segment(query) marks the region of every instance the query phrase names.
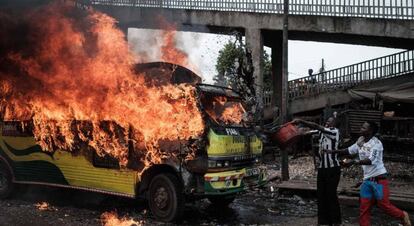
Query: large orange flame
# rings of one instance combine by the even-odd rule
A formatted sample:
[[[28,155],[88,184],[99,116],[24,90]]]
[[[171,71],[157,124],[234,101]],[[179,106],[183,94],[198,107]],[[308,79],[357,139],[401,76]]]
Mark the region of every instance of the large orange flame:
[[[188,68],[196,72],[198,71],[198,68],[192,64],[189,63],[188,56],[185,52],[177,48],[176,47],[176,36],[177,34],[176,25],[168,22],[162,17],[158,18],[158,20],[161,25],[164,29],[163,34],[163,45],[161,46],[162,58],[163,61],[172,63],[180,65],[184,65]]]
[[[129,219],[125,217],[121,218],[120,218],[116,212],[104,212],[101,216],[101,222],[103,226],[131,226],[135,225],[137,226],[144,225],[145,222],[141,221],[134,221],[133,219]]]
[[[221,117],[221,121],[223,121],[226,123],[233,123],[240,124],[242,120],[243,116],[243,115],[245,112],[241,105],[242,104],[233,104],[231,105],[226,107],[224,111],[222,112]]]
[[[210,102],[204,106],[206,111],[213,120],[220,124],[229,125],[233,125],[241,123],[246,112],[242,105],[240,101],[230,101],[224,96],[216,96],[210,98]]]
[[[27,28],[23,41],[18,48],[5,47],[7,53],[0,57],[0,64],[9,65],[5,68],[0,67],[0,107],[4,120],[30,121],[35,138],[45,151],[53,151],[57,149],[71,150],[92,149],[102,156],[109,155],[118,159],[122,165],[127,165],[131,145],[140,153],[136,155],[150,163],[160,162],[159,142],[163,140],[186,140],[200,135],[205,127],[194,96],[195,92],[193,87],[185,84],[178,85],[148,86],[144,75],[138,75],[131,69],[136,61],[142,60],[130,53],[123,33],[116,28],[116,20],[106,15],[92,10],[81,11],[66,5],[53,4],[37,10],[18,20],[18,28]],[[168,50],[163,53],[169,54]]]

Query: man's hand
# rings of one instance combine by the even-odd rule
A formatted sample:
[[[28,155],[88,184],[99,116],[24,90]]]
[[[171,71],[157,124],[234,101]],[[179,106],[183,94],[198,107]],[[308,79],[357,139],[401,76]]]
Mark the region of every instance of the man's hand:
[[[345,159],[341,161],[341,165],[344,167],[349,167],[355,164],[355,161],[352,159]]]
[[[365,140],[364,136],[360,136],[357,141],[357,145],[360,147],[362,147],[365,142]]]

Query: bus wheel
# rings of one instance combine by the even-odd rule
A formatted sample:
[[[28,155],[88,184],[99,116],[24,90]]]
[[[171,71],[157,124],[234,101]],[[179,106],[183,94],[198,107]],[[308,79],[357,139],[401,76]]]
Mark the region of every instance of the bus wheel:
[[[151,211],[155,218],[161,221],[168,222],[175,221],[179,220],[183,213],[184,207],[184,196],[182,191],[182,187],[179,182],[177,178],[171,174],[157,174],[151,181],[149,188],[149,194],[148,201],[149,207]]]
[[[221,206],[227,206],[232,203],[235,199],[235,196],[233,195],[228,195],[226,196],[214,196],[208,197],[208,199],[212,205]]]
[[[12,175],[9,169],[0,162],[0,199],[4,199],[9,197],[11,194],[13,190],[14,185],[12,181]]]

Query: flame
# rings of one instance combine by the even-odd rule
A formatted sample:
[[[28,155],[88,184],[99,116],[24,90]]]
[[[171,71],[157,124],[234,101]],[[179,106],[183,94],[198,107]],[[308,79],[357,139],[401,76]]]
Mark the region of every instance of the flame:
[[[211,104],[204,106],[206,110],[206,111],[212,119],[218,123],[223,123],[227,125],[230,125],[239,124],[242,122],[245,112],[246,112],[241,103],[237,101],[230,101],[224,96],[214,96],[216,97],[211,97],[212,99]]]
[[[231,123],[236,124],[240,124],[242,120],[243,116],[243,115],[245,112],[241,105],[242,104],[232,104],[231,106],[227,106],[224,110],[221,115],[220,120],[228,124]]]
[[[180,65],[188,65],[188,61],[187,54],[180,50],[172,47],[176,45],[175,41],[176,33],[177,31],[170,28],[170,29],[163,32],[164,34],[164,43],[161,47],[161,50],[163,54],[162,59],[164,61],[174,63]]]
[[[57,211],[57,209],[51,206],[50,205],[49,203],[45,202],[41,202],[34,205],[36,206],[38,210],[43,211]]]
[[[101,215],[101,222],[103,226],[130,226],[135,225],[137,226],[144,225],[145,222],[141,221],[135,221],[132,219],[127,219],[126,217],[120,218],[116,212],[106,212]]]
[[[188,140],[201,134],[204,129],[202,118],[196,102],[194,87],[184,84],[177,85],[149,86],[144,75],[136,74],[132,69],[136,61],[145,60],[131,54],[123,33],[116,26],[116,21],[107,15],[92,10],[82,11],[71,6],[54,3],[30,13],[12,22],[5,17],[4,24],[18,25],[13,30],[28,28],[22,38],[20,33],[9,34],[19,36],[18,43],[9,43],[11,39],[6,39],[4,47],[0,36],[0,52],[4,49],[6,54],[0,56],[0,116],[5,120],[28,121],[36,140],[43,150],[52,152],[58,149],[74,151],[85,150],[93,150],[101,156],[108,155],[119,160],[121,166],[127,165],[130,159],[132,149],[139,161],[144,161],[146,165],[159,162],[164,154],[160,149],[160,141]],[[169,43],[163,51],[169,55],[168,47],[174,49]],[[167,32],[168,41],[172,35]]]
[[[198,72],[198,68],[188,62],[188,55],[183,51],[177,48],[176,47],[176,38],[177,32],[176,25],[172,23],[166,21],[163,17],[159,17],[158,19],[158,23],[164,28],[163,33],[163,44],[161,47],[162,56],[162,60],[168,62],[173,63],[179,65],[184,65],[188,68],[193,71]]]

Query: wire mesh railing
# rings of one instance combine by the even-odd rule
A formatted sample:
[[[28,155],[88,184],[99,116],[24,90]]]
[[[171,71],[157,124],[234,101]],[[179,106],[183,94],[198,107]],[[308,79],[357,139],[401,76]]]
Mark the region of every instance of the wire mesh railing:
[[[321,73],[293,80],[288,82],[289,96],[291,100],[303,97],[319,95],[321,93],[336,90],[346,89],[357,85],[375,80],[390,78],[411,73],[414,73],[414,49],[378,58],[347,66],[331,70]]]
[[[324,16],[347,17],[355,17],[376,18],[414,20],[414,0],[289,0],[289,14],[294,15],[313,15]],[[283,14],[283,4],[284,0],[77,0],[80,2],[95,5],[108,5],[121,6],[142,7],[159,8],[180,9],[203,10],[246,12],[264,13]]]
[[[398,53],[347,66],[335,69],[305,77],[293,80],[288,82],[289,98],[290,101],[301,98],[316,96],[325,93],[338,90],[345,90],[355,86],[377,80],[391,78],[403,75],[414,73],[414,50],[410,50]],[[272,90],[265,90],[263,95],[265,107],[270,107],[274,96]]]

